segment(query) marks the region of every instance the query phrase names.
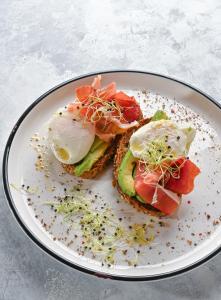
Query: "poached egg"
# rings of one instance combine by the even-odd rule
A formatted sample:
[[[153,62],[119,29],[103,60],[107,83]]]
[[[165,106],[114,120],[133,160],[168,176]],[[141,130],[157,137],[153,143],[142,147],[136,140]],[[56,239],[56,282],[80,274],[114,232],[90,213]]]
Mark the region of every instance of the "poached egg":
[[[93,125],[87,125],[83,124],[80,120],[75,118],[72,113],[62,108],[57,111],[51,118],[48,123],[48,139],[50,147],[53,153],[58,160],[63,163],[68,164],[73,164],[78,162],[86,156],[90,149],[94,141],[95,137],[95,131]]]
[[[152,121],[140,128],[134,133],[132,135],[130,139],[130,149],[134,157],[141,159],[143,159],[148,151],[149,146],[151,142],[158,141],[163,141],[168,148],[168,151],[173,153],[174,157],[178,157],[186,155],[189,149],[190,145],[193,140],[195,136],[195,129],[191,128],[192,127],[186,128],[180,128],[175,125],[171,120],[161,120],[157,121]]]

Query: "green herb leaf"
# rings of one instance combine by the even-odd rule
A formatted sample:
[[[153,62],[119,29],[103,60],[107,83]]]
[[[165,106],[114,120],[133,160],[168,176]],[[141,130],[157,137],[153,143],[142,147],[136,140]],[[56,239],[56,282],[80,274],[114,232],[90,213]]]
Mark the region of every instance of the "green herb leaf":
[[[151,121],[167,120],[169,119],[169,118],[165,112],[160,110],[157,110],[159,111],[155,111],[157,112],[152,116]]]

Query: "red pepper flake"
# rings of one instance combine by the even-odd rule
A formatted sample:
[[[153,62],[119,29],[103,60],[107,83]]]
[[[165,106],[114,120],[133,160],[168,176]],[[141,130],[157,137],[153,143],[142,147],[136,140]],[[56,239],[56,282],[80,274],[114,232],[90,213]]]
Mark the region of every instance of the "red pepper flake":
[[[191,201],[189,200],[186,202],[189,204],[191,204]]]

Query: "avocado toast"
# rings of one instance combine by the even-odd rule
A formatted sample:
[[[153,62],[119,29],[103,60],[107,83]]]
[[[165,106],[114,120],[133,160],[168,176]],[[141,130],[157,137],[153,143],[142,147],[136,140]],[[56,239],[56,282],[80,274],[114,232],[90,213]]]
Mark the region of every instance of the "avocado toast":
[[[134,187],[134,183],[133,174],[136,160],[132,155],[129,149],[129,142],[130,138],[135,131],[139,128],[148,123],[151,119],[147,118],[140,121],[138,128],[133,128],[129,130],[120,138],[114,159],[113,185],[116,187],[121,196],[121,198],[128,202],[135,208],[139,211],[143,211],[145,213],[155,216],[161,216],[162,213],[150,205],[144,203],[138,200]]]
[[[181,203],[182,194],[187,194],[193,191],[194,185],[194,179],[200,172],[199,168],[191,161],[187,155],[192,141],[195,135],[195,131],[192,127],[184,128],[180,128],[168,118],[166,114],[162,111],[157,111],[151,119],[144,119],[139,122],[139,127],[131,129],[120,139],[114,160],[114,178],[113,183],[117,188],[122,198],[127,201],[139,210],[152,215],[159,216],[171,215],[176,212]]]
[[[91,85],[86,85],[80,86],[75,89],[75,98],[73,102],[58,110],[51,118],[48,123],[48,138],[50,147],[54,155],[62,165],[65,171],[78,177],[87,178],[93,178],[100,173],[115,153],[119,138],[123,134],[129,129],[139,125],[139,121],[142,117],[142,112],[139,105],[133,96],[129,96],[122,91],[117,91],[115,82],[111,82],[104,88],[101,87],[101,77],[99,74],[93,81]]]

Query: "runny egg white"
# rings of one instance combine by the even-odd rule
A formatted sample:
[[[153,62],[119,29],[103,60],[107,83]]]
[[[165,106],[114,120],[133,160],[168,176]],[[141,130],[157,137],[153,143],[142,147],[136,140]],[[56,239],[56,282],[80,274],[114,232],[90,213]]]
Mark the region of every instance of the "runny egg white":
[[[131,136],[130,141],[130,149],[134,157],[142,159],[144,157],[144,153],[148,150],[148,146],[152,141],[159,140],[163,141],[169,148],[173,152],[174,156],[178,157],[187,154],[191,143],[195,136],[195,129],[191,128],[192,127],[186,128],[179,128],[170,120],[160,120],[158,121],[153,121],[147,124],[140,128]]]
[[[48,138],[50,147],[53,153],[58,160],[63,163],[68,164],[73,164],[78,162],[86,156],[90,149],[94,141],[95,136],[94,127],[90,125],[86,127],[80,120],[76,120],[71,112],[64,109],[60,109],[59,111],[54,114],[51,118],[48,123]]]

